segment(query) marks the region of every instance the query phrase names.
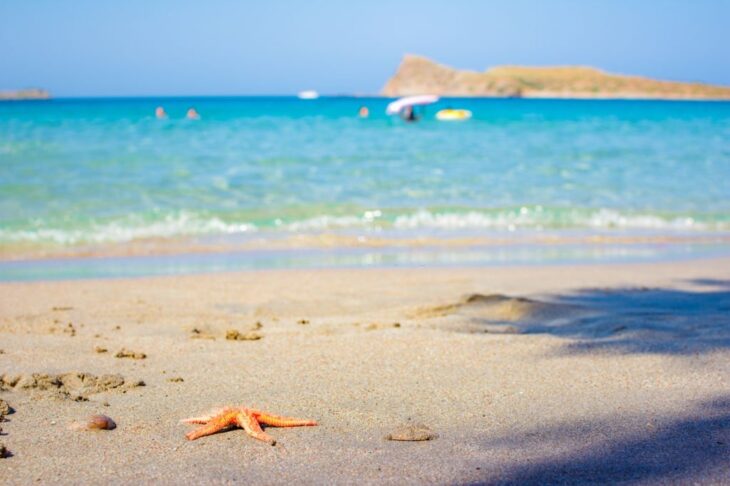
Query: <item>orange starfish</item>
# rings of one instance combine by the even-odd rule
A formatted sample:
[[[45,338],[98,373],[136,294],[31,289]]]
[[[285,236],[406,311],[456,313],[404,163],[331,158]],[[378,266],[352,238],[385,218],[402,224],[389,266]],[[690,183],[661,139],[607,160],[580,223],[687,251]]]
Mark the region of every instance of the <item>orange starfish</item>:
[[[214,410],[203,416],[184,419],[180,422],[191,424],[201,424],[205,425],[186,434],[187,440],[192,440],[234,427],[241,427],[253,438],[275,445],[277,441],[262,430],[261,424],[277,427],[318,426],[316,421],[279,416],[244,407],[226,407],[221,409]]]

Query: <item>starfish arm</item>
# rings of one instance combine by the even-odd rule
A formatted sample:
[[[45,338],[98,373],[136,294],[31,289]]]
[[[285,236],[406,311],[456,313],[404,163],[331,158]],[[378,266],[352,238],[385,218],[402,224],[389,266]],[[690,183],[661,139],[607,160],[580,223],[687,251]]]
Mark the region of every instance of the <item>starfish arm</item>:
[[[186,434],[186,438],[189,440],[194,440],[201,437],[213,434],[220,431],[228,428],[235,424],[236,424],[236,418],[237,412],[233,411],[225,411],[220,414],[209,419],[206,424]]]
[[[257,411],[252,411],[259,422],[268,425],[276,427],[287,427],[310,426],[314,426],[318,425],[317,421],[275,415]]]
[[[231,407],[224,407],[222,408],[214,409],[204,415],[182,419],[180,422],[188,424],[206,424],[213,419],[218,416],[233,410]]]
[[[254,438],[268,443],[272,446],[276,444],[275,439],[263,431],[255,415],[247,410],[245,410],[238,413],[237,418],[237,424],[245,430],[247,434]]]
[[[210,419],[209,417],[191,417],[189,418],[182,419],[181,418],[180,423],[191,424],[207,424]]]

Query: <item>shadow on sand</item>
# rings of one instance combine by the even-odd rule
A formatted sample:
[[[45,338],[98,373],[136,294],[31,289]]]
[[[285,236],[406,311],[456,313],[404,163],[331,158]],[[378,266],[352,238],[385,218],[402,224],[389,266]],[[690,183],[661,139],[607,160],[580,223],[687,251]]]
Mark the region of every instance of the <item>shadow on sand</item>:
[[[458,332],[481,333],[516,333],[523,334],[544,333],[566,338],[565,353],[596,352],[690,354],[730,348],[730,281],[710,280],[694,280],[690,289],[655,288],[621,288],[585,289],[567,294],[552,295],[544,300],[539,300],[495,294],[472,294],[455,303],[420,309],[414,316],[436,328]]]
[[[668,416],[627,415],[548,426],[507,436],[487,438],[481,445],[500,461],[491,465],[475,464],[484,477],[473,484],[523,485],[562,484],[730,484],[730,395],[724,395],[696,406],[688,405],[686,412]],[[540,333],[565,338],[558,354],[591,353],[659,353],[673,355],[701,354],[730,348],[730,280],[694,280],[679,288],[612,288],[588,289],[536,299],[494,294],[471,294],[458,302],[419,310],[423,321],[443,330],[475,333],[510,332],[521,334]]]
[[[626,353],[659,353],[686,354],[711,351],[717,349],[730,348],[730,281],[698,280],[690,283],[705,287],[697,290],[682,290],[662,288],[631,288],[583,290],[577,293],[557,297],[555,303],[586,309],[587,314],[566,321],[531,325],[526,327],[525,332],[543,332],[574,339],[577,341],[566,345],[566,352],[578,352],[604,350]]]
[[[484,446],[490,448],[530,449],[536,441],[555,445],[552,454],[554,459],[538,459],[514,466],[507,466],[498,473],[472,484],[505,485],[567,484],[730,484],[730,395],[703,404],[687,416],[667,420],[650,427],[643,426],[613,431],[610,423],[572,426],[538,430],[522,436],[489,440]],[[570,443],[569,452],[562,452],[560,444]],[[583,444],[582,448],[575,449],[576,444]],[[602,440],[590,441],[597,436]]]

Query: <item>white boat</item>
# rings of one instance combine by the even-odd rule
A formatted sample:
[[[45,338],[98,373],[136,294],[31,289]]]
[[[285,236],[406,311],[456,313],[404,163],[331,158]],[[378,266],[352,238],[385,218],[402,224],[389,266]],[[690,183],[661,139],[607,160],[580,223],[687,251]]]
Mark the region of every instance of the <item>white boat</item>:
[[[416,96],[410,96],[399,99],[388,104],[386,108],[386,113],[389,115],[399,114],[403,110],[408,107],[427,105],[435,103],[439,100],[439,97],[434,95],[418,95]]]
[[[314,90],[303,90],[305,91],[300,91],[298,94],[298,98],[304,100],[310,100],[317,99],[319,96],[318,92]]]

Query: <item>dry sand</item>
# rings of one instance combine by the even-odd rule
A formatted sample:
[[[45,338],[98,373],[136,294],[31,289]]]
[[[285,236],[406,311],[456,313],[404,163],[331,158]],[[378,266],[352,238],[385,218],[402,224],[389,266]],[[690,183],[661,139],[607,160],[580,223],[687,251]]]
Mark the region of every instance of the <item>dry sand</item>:
[[[547,483],[730,484],[730,259],[653,264],[390,270],[274,271],[144,279],[0,284],[0,398],[15,410],[1,424],[0,441],[13,456],[0,460],[0,483],[212,483],[543,484]],[[220,405],[243,405],[319,421],[318,427],[267,430],[279,441],[275,447],[251,439],[238,429],[187,442],[183,435],[191,428],[178,420]],[[432,440],[416,442],[384,440],[408,425],[423,425],[436,435]],[[94,414],[106,414],[117,424],[109,431],[69,430]]]

